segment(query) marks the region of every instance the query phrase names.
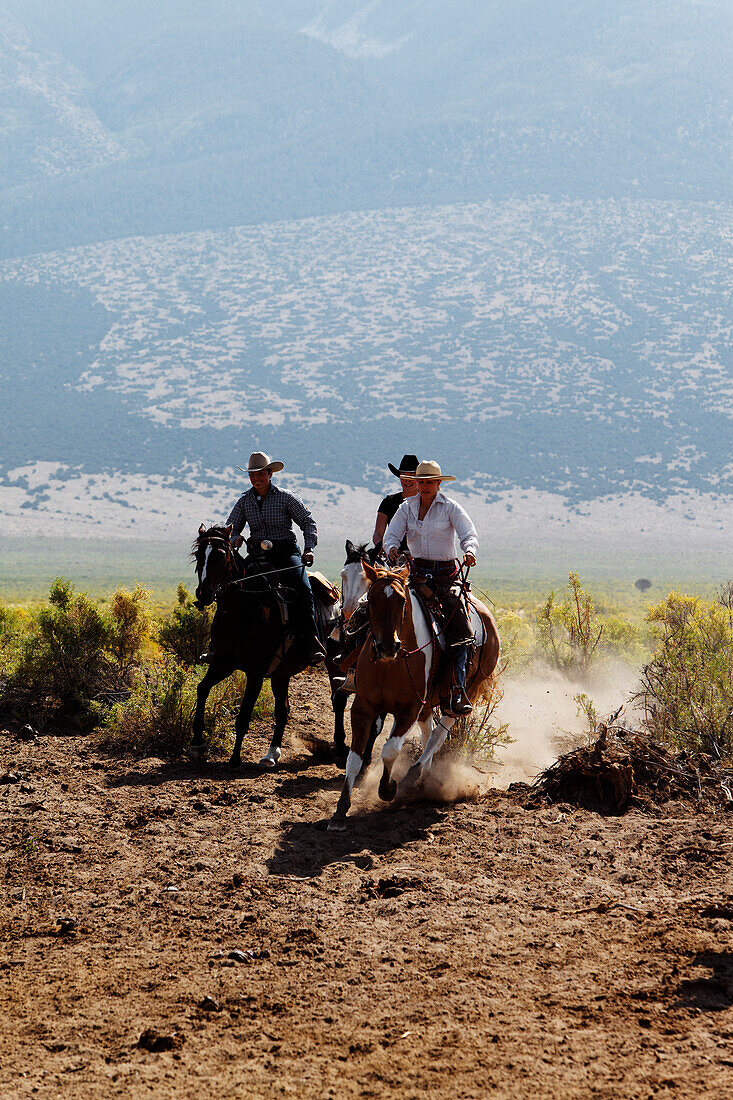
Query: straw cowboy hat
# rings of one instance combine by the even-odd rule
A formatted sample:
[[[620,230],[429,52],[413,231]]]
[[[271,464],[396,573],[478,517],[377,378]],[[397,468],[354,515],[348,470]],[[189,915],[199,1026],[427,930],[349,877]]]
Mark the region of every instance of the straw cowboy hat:
[[[391,463],[388,463],[388,468],[395,476],[399,477],[402,475],[414,476],[417,467],[419,463],[417,456],[413,454],[404,454],[398,468]]]
[[[416,470],[415,475],[416,480],[432,480],[437,479],[441,481],[454,481],[458,479],[453,475],[442,474],[440,465],[435,460],[426,460],[419,463]]]
[[[266,454],[262,452],[253,452],[249,457],[247,470],[244,470],[241,466],[237,466],[238,469],[246,473],[259,472],[265,470],[271,473],[278,472],[284,469],[284,463],[281,461],[274,461]]]

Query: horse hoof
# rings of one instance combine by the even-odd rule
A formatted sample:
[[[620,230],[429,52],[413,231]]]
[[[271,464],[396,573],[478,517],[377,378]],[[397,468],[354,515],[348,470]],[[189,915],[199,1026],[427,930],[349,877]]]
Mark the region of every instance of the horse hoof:
[[[345,832],[347,828],[346,820],[343,818],[333,818],[328,822],[327,831],[338,832]]]
[[[187,750],[187,754],[190,761],[195,762],[202,762],[206,760],[208,753],[208,749],[203,745],[197,745],[191,744]]]
[[[228,762],[228,766],[233,769],[237,769],[241,768],[242,761],[240,756],[231,756]]]
[[[260,761],[260,766],[269,769],[274,769],[279,761],[281,754],[281,748],[271,748]]]
[[[422,767],[418,764],[414,764],[408,771],[398,784],[396,791],[396,800],[401,801],[407,798],[413,794],[418,786],[422,776]]]
[[[383,777],[379,785],[378,793],[381,800],[386,802],[390,802],[394,800],[397,789],[397,785],[395,781],[390,778],[387,782]]]

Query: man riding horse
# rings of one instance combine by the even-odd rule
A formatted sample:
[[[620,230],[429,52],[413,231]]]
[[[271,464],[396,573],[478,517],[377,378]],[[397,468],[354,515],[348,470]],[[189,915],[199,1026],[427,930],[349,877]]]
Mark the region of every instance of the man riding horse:
[[[383,549],[391,563],[396,562],[402,541],[406,538],[412,561],[410,584],[419,591],[427,589],[440,606],[446,643],[450,650],[453,663],[454,683],[446,713],[457,716],[469,713],[473,708],[465,690],[467,665],[473,634],[461,585],[457,583],[458,568],[455,553],[455,543],[457,538],[467,566],[475,566],[478,547],[478,537],[473,522],[458,502],[446,496],[440,489],[442,481],[456,481],[455,476],[443,474],[437,462],[429,460],[419,463],[415,473],[419,494],[406,499],[397,510],[387,529],[383,541]]]
[[[252,487],[237,500],[227,520],[232,529],[231,544],[237,550],[245,541],[241,533],[247,524],[250,534],[247,543],[248,554],[258,558],[260,567],[268,570],[288,570],[284,575],[287,586],[294,588],[296,613],[302,647],[312,665],[322,661],[325,655],[316,626],[314,601],[306,566],[313,565],[313,551],[317,543],[317,528],[311,513],[296,496],[282,490],[272,483],[272,474],[285,468],[283,461],[274,461],[265,453],[255,452],[250,455],[247,470]],[[304,533],[304,550],[301,556],[292,528],[294,522]]]

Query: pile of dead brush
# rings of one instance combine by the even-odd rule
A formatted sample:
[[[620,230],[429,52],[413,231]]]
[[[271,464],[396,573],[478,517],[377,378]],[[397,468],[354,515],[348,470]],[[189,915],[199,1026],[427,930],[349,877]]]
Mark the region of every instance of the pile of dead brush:
[[[605,813],[618,814],[633,806],[644,808],[680,800],[694,803],[702,809],[733,808],[733,768],[703,753],[672,752],[643,733],[617,725],[600,725],[600,736],[592,746],[579,748],[567,753],[537,777],[529,792],[529,801],[536,803],[566,803]]]

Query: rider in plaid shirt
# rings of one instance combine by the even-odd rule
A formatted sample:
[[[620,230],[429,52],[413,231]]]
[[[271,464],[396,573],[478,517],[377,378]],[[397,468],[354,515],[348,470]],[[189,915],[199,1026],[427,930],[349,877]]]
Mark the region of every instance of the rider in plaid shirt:
[[[324,658],[324,651],[318,636],[313,596],[305,566],[313,565],[313,550],[317,544],[317,528],[312,515],[298,498],[272,484],[272,473],[285,468],[282,462],[271,460],[265,453],[255,452],[249,458],[248,471],[252,486],[236,502],[227,520],[227,524],[232,526],[231,544],[237,549],[245,542],[241,534],[246,524],[250,532],[246,547],[250,553],[260,551],[262,542],[269,542],[273,547],[266,552],[273,569],[292,568],[287,582],[294,587],[304,644],[311,663],[316,663]],[[292,529],[293,521],[304,533],[304,553],[300,554],[295,535]]]
[[[270,483],[268,491],[261,497],[253,487],[244,493],[235,504],[226,523],[232,525],[234,536],[239,536],[245,525],[249,526],[251,540],[258,545],[263,540],[269,540],[276,544],[280,542],[295,545],[295,537],[292,530],[293,521],[304,533],[305,554],[310,554],[317,544],[317,528],[312,515],[298,498]]]

